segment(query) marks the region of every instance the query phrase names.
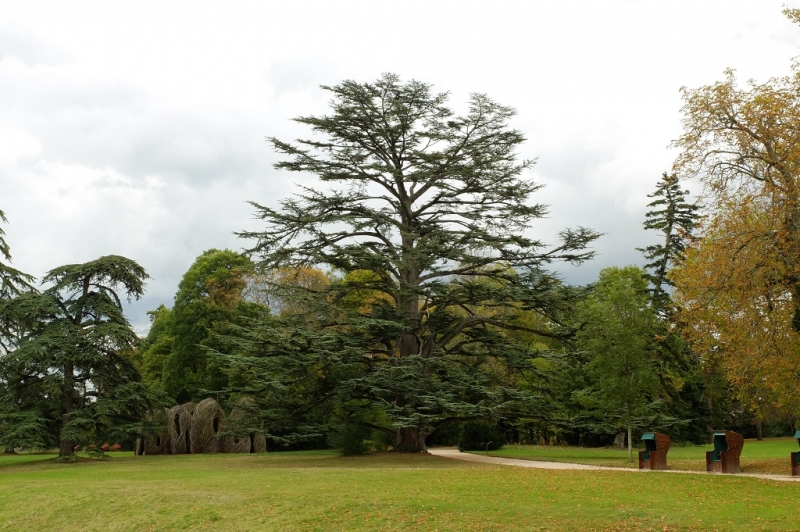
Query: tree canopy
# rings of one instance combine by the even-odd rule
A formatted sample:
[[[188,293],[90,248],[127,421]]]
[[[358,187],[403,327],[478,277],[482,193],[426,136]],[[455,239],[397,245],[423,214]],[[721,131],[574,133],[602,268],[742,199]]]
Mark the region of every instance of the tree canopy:
[[[500,334],[503,329],[526,329],[546,337],[566,337],[572,332],[563,319],[566,302],[576,295],[544,268],[554,260],[579,264],[593,255],[585,248],[598,235],[586,227],[562,231],[560,244],[550,248],[532,235],[534,221],[547,213],[546,208],[529,200],[538,187],[525,174],[533,162],[518,159],[517,152],[525,137],[509,125],[515,111],[480,94],[471,95],[467,113],[458,117],[447,105],[447,93],[432,93],[430,85],[416,81],[404,82],[389,73],[372,83],[347,82],[322,88],[332,94],[331,115],[297,117],[296,122],[309,126],[316,136],[291,143],[271,138],[274,149],[288,158],[276,165],[276,169],[315,174],[320,181],[281,201],[279,209],[253,203],[265,229],[240,234],[254,241],[251,250],[264,270],[324,266],[343,273],[346,280],[317,291],[316,329],[294,325],[291,333],[271,322],[241,332],[239,344],[261,367],[263,393],[294,383],[309,393],[304,404],[284,405],[283,412],[308,408],[323,398],[335,398],[343,416],[353,419],[370,409],[380,409],[390,420],[378,428],[396,432],[395,449],[412,451],[423,449],[425,436],[449,420],[520,413],[524,399],[505,377],[529,365],[529,352]],[[549,316],[547,329],[536,329],[514,322],[517,310],[532,310]],[[369,290],[375,301],[366,309],[341,304],[351,292]]]
[[[683,89],[683,133],[673,144],[682,151],[673,167],[680,178],[700,177],[709,206],[709,216],[702,228],[702,240],[689,247],[687,261],[672,274],[688,335],[709,364],[719,364],[745,407],[759,420],[770,406],[780,405],[793,418],[797,417],[798,400],[794,384],[798,376],[796,347],[800,330],[800,135],[800,68],[795,61],[790,74],[760,83],[751,80],[741,87],[733,71],[728,69],[724,80],[694,89]],[[784,13],[795,22],[799,21],[797,9],[785,8]]]
[[[224,332],[226,326],[242,315],[255,312],[258,305],[246,302],[243,296],[253,271],[253,264],[248,258],[234,251],[211,249],[203,252],[188,269],[179,284],[172,310],[162,306],[151,312],[152,325],[149,334],[142,344],[139,356],[147,381],[162,389],[178,403],[199,400],[214,392],[218,392],[227,387],[227,377],[223,368],[219,367],[216,360],[207,356],[205,348],[215,345],[215,334]]]
[[[686,199],[688,191],[682,189],[678,177],[674,174],[664,172],[653,194],[647,196],[653,199],[647,206],[652,209],[648,211],[643,225],[645,229],[657,231],[663,235],[663,241],[640,249],[648,262],[645,266],[645,278],[651,284],[652,306],[660,311],[667,307],[670,299],[666,287],[675,286],[667,274],[673,266],[684,260],[687,243],[692,242],[692,233],[698,223],[700,206],[688,203]]]
[[[0,317],[4,322],[15,324],[16,336],[7,339],[6,351],[0,360],[0,394],[0,422],[3,426],[0,444],[10,447],[40,448],[58,444],[62,456],[72,454],[74,444],[93,438],[126,438],[136,431],[146,411],[158,404],[158,397],[150,393],[144,385],[130,355],[137,338],[123,314],[121,297],[138,298],[143,294],[146,271],[135,262],[122,256],[106,256],[86,263],[61,266],[48,272],[42,281],[48,286],[42,291],[29,291],[0,302]]]
[[[5,233],[2,227],[0,227],[0,299],[11,297],[31,288],[31,284],[34,280],[33,276],[22,272],[10,266],[11,259],[10,248],[4,237]],[[8,222],[4,212],[0,209],[0,222]]]
[[[676,300],[681,309],[680,319],[685,323],[684,333],[709,366],[720,366],[732,386],[733,394],[758,422],[765,419],[769,412],[782,410],[785,418],[792,419],[800,410],[796,387],[800,366],[800,339],[792,324],[795,310],[795,302],[785,285],[775,283],[772,269],[767,267],[771,252],[763,248],[770,245],[763,235],[769,235],[780,226],[780,219],[771,215],[756,198],[738,198],[733,202],[723,205],[703,224],[704,237],[688,248],[686,260],[671,273],[677,287]]]
[[[587,368],[596,384],[595,393],[607,416],[621,419],[628,433],[629,460],[632,460],[632,430],[635,417],[650,413],[648,407],[653,400],[658,398],[660,390],[656,369],[655,344],[656,322],[654,310],[648,305],[647,282],[641,269],[630,266],[623,268],[607,268],[601,271],[599,280],[592,294],[580,307],[581,320],[584,324],[577,336],[578,345],[590,353],[590,361]]]
[[[673,144],[682,150],[675,164],[676,171],[683,177],[699,176],[705,187],[705,194],[725,209],[742,201],[765,210],[775,221],[768,229],[740,243],[742,247],[759,247],[763,259],[753,264],[754,274],[770,277],[770,284],[783,287],[791,297],[794,310],[793,327],[800,332],[800,187],[797,179],[800,174],[800,155],[798,137],[800,122],[800,71],[795,67],[793,75],[769,80],[761,85],[751,81],[748,89],[740,89],[733,71],[728,71],[724,81],[692,90],[684,89],[684,134]]]

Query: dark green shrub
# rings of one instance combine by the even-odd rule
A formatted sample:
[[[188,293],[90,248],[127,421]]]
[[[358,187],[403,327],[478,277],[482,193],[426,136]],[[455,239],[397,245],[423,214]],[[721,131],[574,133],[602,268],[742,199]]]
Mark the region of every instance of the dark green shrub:
[[[373,450],[377,452],[386,452],[389,448],[395,444],[395,436],[386,432],[378,430],[374,430],[371,434],[371,445],[373,446]]]
[[[486,450],[495,450],[501,448],[506,442],[504,434],[498,428],[495,424],[484,421],[471,421],[462,423],[461,428],[461,434],[458,443],[459,451]]]
[[[354,456],[367,454],[373,450],[372,431],[370,428],[355,424],[345,424],[340,427],[331,434],[330,438],[330,442],[333,447],[340,449],[343,455],[348,456]]]
[[[442,426],[439,428],[426,438],[426,446],[453,446],[458,445],[461,432],[461,424],[456,422],[452,422]]]

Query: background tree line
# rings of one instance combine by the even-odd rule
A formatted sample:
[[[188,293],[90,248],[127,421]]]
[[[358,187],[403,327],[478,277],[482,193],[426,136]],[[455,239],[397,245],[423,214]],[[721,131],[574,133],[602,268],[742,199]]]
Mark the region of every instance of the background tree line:
[[[646,268],[624,267],[604,270],[595,286],[567,286],[542,266],[558,259],[581,261],[591,257],[584,247],[597,235],[589,230],[565,231],[562,247],[544,252],[542,243],[516,235],[545,212],[543,206],[520,208],[537,187],[496,186],[517,178],[523,166],[513,164],[512,146],[522,138],[504,133],[511,111],[481,98],[474,100],[473,116],[454,120],[442,104],[446,95],[432,95],[427,86],[387,76],[372,84],[345,83],[328,89],[335,95],[333,116],[300,118],[328,140],[299,141],[305,150],[273,139],[276,148],[291,157],[278,167],[317,173],[324,182],[344,183],[344,190],[305,189],[277,210],[256,205],[269,230],[241,235],[257,242],[238,267],[242,276],[228,299],[245,307],[201,328],[204,341],[187,341],[212,378],[183,399],[214,393],[223,399],[246,394],[257,400],[276,447],[348,440],[417,451],[427,443],[454,443],[464,423],[487,422],[515,441],[604,444],[620,431],[628,432],[629,445],[638,431],[662,429],[680,440],[704,442],[711,428],[725,426],[745,430],[755,418],[729,374],[698,352],[686,326],[687,310],[674,302],[676,270],[699,243],[700,207],[688,201],[677,175],[664,173],[652,195],[644,226],[659,235],[659,242],[643,249]],[[171,312],[161,308],[141,354],[156,370],[178,356],[178,348],[154,357],[165,339],[173,343],[177,329],[156,327]],[[235,253],[210,251],[201,256],[181,284],[173,311],[179,309],[185,286],[204,286],[212,276],[196,274],[209,257]],[[491,210],[494,204],[528,218],[514,228]],[[433,138],[440,144],[442,152],[414,151],[414,142],[427,146]],[[168,387],[170,369],[147,378]],[[420,131],[412,123],[427,112],[434,114]],[[499,174],[473,175],[485,171],[483,164],[500,165]],[[772,417],[777,432],[790,430],[782,417]],[[242,309],[261,304],[265,308],[256,316]],[[175,372],[187,380],[196,370]],[[496,151],[484,154],[487,138]],[[224,270],[235,277],[233,261]],[[214,303],[208,289],[203,304]]]

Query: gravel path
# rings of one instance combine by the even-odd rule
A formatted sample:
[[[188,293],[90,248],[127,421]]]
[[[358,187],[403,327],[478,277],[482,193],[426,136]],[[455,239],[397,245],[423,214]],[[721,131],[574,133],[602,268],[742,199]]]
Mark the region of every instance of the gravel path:
[[[538,461],[508,458],[497,457],[467,453],[462,453],[456,449],[448,448],[429,448],[428,452],[433,455],[453,459],[474,462],[543,469],[596,470],[616,470],[635,471],[630,469],[624,468],[604,467],[581,464],[545,461]]]
[[[643,470],[627,468],[597,466],[582,464],[516,459],[466,453],[461,452],[453,448],[429,448],[428,452],[433,455],[451,459],[473,462],[511,466],[555,470],[592,470],[623,471],[642,474],[649,473],[649,470]],[[800,477],[776,475],[739,473],[728,476],[736,476],[793,482],[800,481]],[[708,472],[670,470],[665,473],[708,475]]]

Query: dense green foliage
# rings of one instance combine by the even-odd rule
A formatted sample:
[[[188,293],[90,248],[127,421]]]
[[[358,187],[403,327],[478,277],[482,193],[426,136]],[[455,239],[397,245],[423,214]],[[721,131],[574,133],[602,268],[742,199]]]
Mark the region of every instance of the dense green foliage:
[[[34,279],[31,275],[26,274],[10,266],[11,259],[10,248],[4,237],[5,233],[2,227],[0,227],[0,299],[4,299],[18,294],[22,291],[29,290]],[[7,222],[7,218],[2,210],[0,210],[0,222]],[[0,341],[2,341],[2,335],[0,335]]]
[[[173,308],[169,309],[163,306],[151,312],[151,328],[147,337],[142,343],[138,357],[147,383],[165,391],[176,403],[198,400],[228,387],[227,371],[219,365],[219,360],[207,355],[206,348],[219,347],[215,336],[225,332],[229,324],[245,316],[257,316],[267,311],[262,306],[244,300],[243,295],[253,268],[251,260],[234,251],[210,249],[200,255],[184,275],[178,287]]]
[[[546,208],[530,201],[538,186],[522,174],[532,163],[517,160],[516,151],[525,138],[508,124],[515,112],[483,95],[472,95],[467,114],[458,117],[446,106],[447,94],[433,94],[429,85],[414,81],[403,84],[395,75],[386,75],[372,83],[345,82],[325,89],[332,94],[331,115],[299,117],[297,122],[310,126],[316,136],[295,145],[271,138],[275,150],[289,157],[275,168],[317,175],[321,183],[284,200],[277,209],[253,203],[266,229],[241,235],[254,240],[252,250],[264,270],[322,265],[343,274],[343,280],[322,289],[305,291],[311,310],[293,319],[263,320],[238,329],[235,350],[249,355],[227,361],[252,376],[253,391],[275,420],[297,419],[300,414],[334,408],[347,418],[396,432],[395,450],[423,450],[425,437],[443,424],[457,420],[525,415],[541,407],[534,397],[515,386],[515,374],[532,370],[530,348],[505,336],[504,330],[524,330],[546,337],[566,338],[573,332],[565,314],[576,294],[543,268],[557,259],[578,264],[592,256],[585,248],[598,235],[585,227],[561,232],[562,242],[551,250],[530,235],[535,221],[546,214]],[[517,321],[520,310],[548,316],[548,327],[540,328]],[[366,291],[376,295],[369,305],[353,305],[351,298]],[[387,425],[369,421],[377,409],[387,416]]]
[[[461,431],[458,442],[458,447],[460,451],[486,450],[497,450],[504,446],[506,442],[505,436],[501,430],[494,424],[483,421],[468,421],[461,424]]]
[[[364,425],[344,423],[331,432],[330,443],[334,448],[339,449],[344,456],[354,456],[367,454],[373,450],[372,445],[372,429]]]
[[[685,422],[671,427],[671,432],[679,439],[700,443],[708,440],[707,425],[713,426],[712,416],[706,400],[713,387],[708,386],[700,372],[699,358],[692,353],[675,320],[676,309],[671,297],[671,289],[675,286],[668,274],[671,269],[684,261],[687,245],[696,240],[695,232],[700,218],[700,205],[689,203],[686,198],[688,191],[682,189],[676,176],[665,172],[657,184],[654,192],[647,196],[652,199],[648,206],[643,225],[645,229],[657,232],[662,241],[640,249],[648,262],[644,267],[644,277],[649,282],[650,306],[656,314],[655,347],[657,351],[658,373],[666,401],[663,407],[671,416]]]
[[[647,284],[642,271],[636,267],[629,266],[624,268],[608,268],[601,271],[599,280],[594,291],[580,307],[580,318],[584,324],[577,337],[578,344],[590,354],[590,360],[586,367],[595,386],[586,392],[587,405],[597,406],[608,417],[618,417],[627,430],[629,455],[632,461],[632,430],[634,418],[650,413],[650,403],[657,398],[661,392],[657,375],[654,345],[656,326],[655,313],[648,305]]]
[[[42,282],[48,286],[43,291],[31,290],[0,301],[0,320],[12,325],[13,335],[4,334],[4,351],[0,363],[0,424],[0,444],[9,447],[44,448],[59,445],[61,456],[71,454],[74,444],[104,439],[124,440],[136,432],[145,413],[158,404],[158,398],[145,387],[130,356],[137,338],[123,314],[120,295],[138,299],[142,293],[147,275],[144,269],[132,260],[118,256],[107,256],[86,263],[61,266],[48,272]]]

